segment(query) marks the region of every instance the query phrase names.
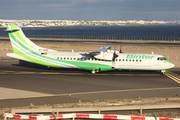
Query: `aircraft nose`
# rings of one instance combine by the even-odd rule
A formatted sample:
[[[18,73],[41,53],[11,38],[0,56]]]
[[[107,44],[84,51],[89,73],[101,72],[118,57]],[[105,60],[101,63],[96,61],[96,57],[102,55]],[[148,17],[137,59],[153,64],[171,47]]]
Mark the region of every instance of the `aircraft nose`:
[[[169,62],[169,68],[174,68],[175,66],[176,65],[171,62]]]
[[[171,64],[170,67],[173,68],[176,66],[173,64]]]

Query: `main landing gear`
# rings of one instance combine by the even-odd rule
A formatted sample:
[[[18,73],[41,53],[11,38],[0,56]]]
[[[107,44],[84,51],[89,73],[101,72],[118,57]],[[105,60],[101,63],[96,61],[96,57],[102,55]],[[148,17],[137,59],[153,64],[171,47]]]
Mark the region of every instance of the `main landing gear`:
[[[95,69],[90,72],[93,74],[94,74],[101,71],[99,70],[101,69]]]
[[[93,70],[92,69],[91,73],[94,74],[97,72]]]

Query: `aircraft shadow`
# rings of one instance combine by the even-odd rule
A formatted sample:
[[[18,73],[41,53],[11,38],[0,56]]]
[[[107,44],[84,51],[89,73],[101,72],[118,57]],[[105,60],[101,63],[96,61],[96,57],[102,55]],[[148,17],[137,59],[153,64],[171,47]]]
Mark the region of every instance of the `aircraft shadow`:
[[[65,71],[63,72],[71,71],[76,72],[74,71],[80,72],[84,71],[85,73],[85,70],[78,69],[66,68],[57,68],[49,67],[49,68],[46,66],[41,65],[34,63],[29,62],[21,60],[19,60],[19,64],[11,64],[14,66],[19,66],[29,68],[39,69],[44,70],[50,71],[48,70],[57,71]],[[88,72],[87,70],[86,72]]]

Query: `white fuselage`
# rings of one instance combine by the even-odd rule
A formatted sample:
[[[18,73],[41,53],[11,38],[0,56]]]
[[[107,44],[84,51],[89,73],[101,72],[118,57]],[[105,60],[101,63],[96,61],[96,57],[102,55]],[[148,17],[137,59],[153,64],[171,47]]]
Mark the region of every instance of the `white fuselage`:
[[[125,53],[117,53],[118,57],[116,57],[114,61],[112,61],[112,57],[111,53],[107,52],[107,57],[109,53],[109,60],[101,59],[99,59],[95,57],[90,57],[84,56],[80,54],[82,52],[48,52],[48,54],[44,56],[48,57],[46,58],[51,58],[59,60],[72,61],[86,62],[91,63],[95,63],[108,65],[112,66],[117,69],[121,69],[136,70],[156,70],[169,69],[175,66],[171,63],[165,62],[162,60],[158,60],[158,58],[164,58],[164,56],[157,54],[143,54]],[[49,62],[50,64],[50,61],[46,61]]]

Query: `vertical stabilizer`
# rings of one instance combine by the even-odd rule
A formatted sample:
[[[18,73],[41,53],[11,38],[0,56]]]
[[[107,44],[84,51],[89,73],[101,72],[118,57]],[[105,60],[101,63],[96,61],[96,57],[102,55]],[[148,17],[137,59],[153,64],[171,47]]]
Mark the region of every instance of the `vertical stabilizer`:
[[[69,64],[58,62],[53,58],[52,59],[52,54],[57,53],[59,52],[57,51],[45,48],[40,47],[35,44],[25,36],[23,32],[20,27],[19,27],[15,25],[7,25],[7,29],[14,53],[8,53],[6,54],[7,56],[22,60],[28,61],[34,63],[46,66],[50,67],[48,66],[52,65],[51,66],[59,67],[60,64],[60,67],[65,66],[70,66]]]
[[[7,25],[7,29],[8,33],[12,46],[14,53],[22,52],[21,51],[22,49],[20,48],[25,48],[29,50],[30,51],[38,51],[39,48],[42,48],[40,47],[35,44],[25,36],[23,32],[20,27],[19,27],[15,25]]]

